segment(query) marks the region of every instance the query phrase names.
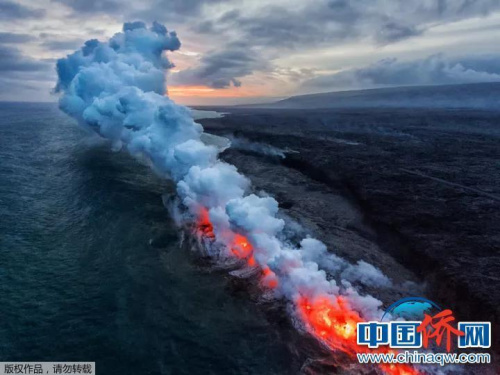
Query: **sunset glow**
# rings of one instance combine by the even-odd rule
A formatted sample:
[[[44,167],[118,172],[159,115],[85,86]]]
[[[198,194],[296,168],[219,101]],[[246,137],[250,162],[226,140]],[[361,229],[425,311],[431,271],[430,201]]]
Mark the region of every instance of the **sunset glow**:
[[[267,91],[265,87],[236,87],[232,86],[224,89],[217,89],[206,86],[168,86],[168,96],[175,101],[186,104],[191,104],[199,100],[200,104],[204,104],[204,99],[214,99],[249,98],[255,97],[260,98],[265,96]]]
[[[178,97],[197,95],[197,96],[208,95],[212,95],[217,90],[206,86],[170,86],[168,89],[169,96],[173,98]],[[220,96],[220,93],[216,94]]]

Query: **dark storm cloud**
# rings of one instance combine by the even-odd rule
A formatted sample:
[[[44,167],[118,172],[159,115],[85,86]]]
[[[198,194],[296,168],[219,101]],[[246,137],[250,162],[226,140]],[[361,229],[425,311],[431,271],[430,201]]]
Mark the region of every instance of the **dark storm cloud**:
[[[237,29],[245,35],[242,36],[257,45],[299,48],[358,38],[370,38],[380,44],[393,43],[423,33],[429,23],[453,21],[476,16],[484,16],[500,8],[500,0],[444,0],[425,2],[414,2],[399,0],[389,2],[382,0],[318,0],[313,2],[297,2],[293,5],[271,5],[263,7],[251,15],[236,11],[228,12],[217,20],[204,21],[193,28],[198,31],[209,32],[221,32],[231,29]]]
[[[45,15],[45,11],[42,9],[30,8],[14,2],[6,0],[0,0],[0,19],[9,21],[18,19],[41,18]]]
[[[341,27],[335,27],[335,22],[334,18],[329,18],[325,19],[325,14],[313,12],[309,14],[302,14],[291,11],[285,8],[275,6],[264,9],[264,12],[257,17],[244,17],[233,20],[234,24],[238,24],[245,32],[251,40],[259,44],[269,46],[289,47],[302,46],[306,46],[310,43],[317,43],[343,39],[347,36],[355,33],[348,24]],[[324,13],[328,13],[327,8]]]
[[[185,15],[189,15],[198,14],[202,6],[206,5],[215,4],[227,1],[228,0],[157,0],[153,2],[157,7],[156,12],[164,10],[178,14]],[[154,13],[151,14],[154,15]]]
[[[56,51],[63,51],[74,50],[83,45],[84,41],[80,39],[71,39],[69,40],[48,40],[42,43],[41,45],[45,48]]]
[[[49,62],[37,60],[31,58],[24,55],[17,49],[13,47],[2,45],[0,45],[0,74],[25,73],[46,71],[51,69]]]
[[[449,59],[442,55],[434,55],[425,59],[406,62],[399,61],[395,59],[385,59],[363,68],[347,70],[328,76],[319,76],[304,83],[303,88],[309,90],[327,91],[392,86],[448,84],[479,82],[495,82],[500,81],[500,56],[491,55],[487,56],[478,56],[474,58],[456,59]]]
[[[276,5],[270,5],[258,10],[256,14],[247,15],[235,10],[227,12],[217,19],[213,20],[207,20],[193,27],[195,31],[204,33],[209,32],[220,34],[232,30],[237,30],[243,34],[243,39],[251,41],[253,45],[277,47],[294,47],[306,43],[310,45],[333,38],[337,39],[342,38],[349,33],[349,27],[338,27],[334,30],[328,29],[333,20],[316,13],[317,4],[311,3],[313,9],[309,8],[306,12]]]
[[[209,20],[207,20],[195,24],[192,28],[195,32],[203,34],[210,33],[215,31],[213,22]]]
[[[429,24],[449,22],[471,17],[487,15],[500,8],[500,0],[443,0],[427,2],[410,2],[403,0],[396,0],[389,2],[382,0],[318,0],[313,2],[273,3],[250,12],[239,9],[232,9],[214,19],[203,20],[192,27],[194,31],[205,34],[220,35],[237,35],[238,40],[244,40],[252,49],[261,48],[263,55],[271,58],[282,55],[282,48],[297,49],[335,46],[332,43],[360,40],[370,40],[377,45],[384,45],[401,41],[424,33]],[[226,65],[226,55],[231,55],[234,50],[214,51],[201,59],[199,66],[179,73],[176,79],[193,84],[207,84],[216,88],[229,86],[232,82],[237,83],[239,78],[260,70],[269,68],[268,64],[259,64],[251,59],[237,59],[238,63],[233,65],[236,59],[229,59],[230,65]],[[369,80],[360,71],[361,79],[350,75],[341,79],[356,81]],[[249,52],[239,54],[247,58]],[[379,65],[371,69],[380,69]]]
[[[37,39],[31,35],[27,34],[23,34],[4,32],[0,32],[0,43],[3,44],[10,44],[23,43],[31,41]]]
[[[123,10],[127,8],[127,3],[120,3],[119,1],[111,0],[52,0],[55,2],[61,3],[66,5],[71,8],[75,11],[79,13],[119,13]]]
[[[203,56],[197,66],[193,68],[184,70],[172,76],[173,83],[181,85],[204,85],[215,88],[225,88],[231,85],[236,86],[242,85],[239,78],[250,75],[257,70],[264,70],[268,68],[268,64],[245,46],[241,44],[235,44],[227,47],[223,50],[209,53]]]
[[[193,24],[197,24],[203,21],[203,9],[217,4],[230,2],[232,0],[148,0],[147,2],[148,6],[143,6],[139,9],[133,10],[132,12],[126,13],[129,18],[140,19],[147,21],[153,21],[158,20],[176,24],[190,20]]]
[[[145,0],[140,3],[132,2],[125,2],[117,0],[52,0],[61,3],[71,8],[74,12],[74,17],[82,13],[100,13],[117,15],[121,15],[125,18],[140,19],[147,21],[160,20],[174,20],[181,17],[198,15],[203,6],[227,1],[229,0]]]
[[[18,100],[22,101],[29,100],[37,101],[46,99],[46,93],[49,93],[55,79],[55,73],[53,61],[47,60],[37,60],[24,55],[16,48],[0,44],[0,100],[5,100],[9,101]]]
[[[417,29],[415,26],[409,26],[398,24],[394,22],[388,22],[380,27],[377,34],[375,38],[377,42],[384,44],[388,44],[396,42],[400,40],[415,36],[422,34],[422,30]]]

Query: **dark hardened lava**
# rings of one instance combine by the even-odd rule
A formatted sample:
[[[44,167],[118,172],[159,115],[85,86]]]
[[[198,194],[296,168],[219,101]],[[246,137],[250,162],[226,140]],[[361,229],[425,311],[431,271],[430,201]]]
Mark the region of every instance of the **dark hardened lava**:
[[[426,286],[425,295],[452,309],[459,320],[493,320],[493,347],[497,353],[499,347],[500,293],[500,199],[500,142],[500,112],[461,110],[370,109],[320,110],[271,110],[240,108],[217,108],[216,110],[230,113],[223,118],[200,120],[206,130],[221,135],[232,134],[298,152],[287,154],[286,160],[273,159],[272,164],[280,163],[282,176],[276,174],[279,170],[273,170],[275,183],[269,192],[285,198],[284,211],[300,210],[300,203],[287,196],[287,186],[279,187],[279,181],[293,170],[345,197],[362,215],[364,225],[375,233],[374,240],[383,251],[412,273]],[[243,152],[231,151],[224,157],[247,174],[253,172],[244,166],[252,161],[251,153],[238,157]],[[335,228],[322,221],[319,238],[335,245]],[[335,208],[323,206],[316,213],[319,220]],[[253,154],[263,162],[266,158]]]

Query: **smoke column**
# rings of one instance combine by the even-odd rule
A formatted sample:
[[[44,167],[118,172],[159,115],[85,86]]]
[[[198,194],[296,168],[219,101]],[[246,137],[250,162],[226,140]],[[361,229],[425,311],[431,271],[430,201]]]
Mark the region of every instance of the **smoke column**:
[[[63,111],[74,118],[83,126],[111,141],[114,149],[126,148],[132,155],[146,159],[157,173],[177,183],[177,193],[188,219],[193,223],[199,235],[204,238],[209,254],[221,261],[225,259],[242,259],[242,267],[257,270],[262,288],[275,296],[288,301],[292,312],[305,329],[333,350],[339,350],[354,357],[361,348],[356,346],[356,322],[379,318],[381,302],[370,296],[359,294],[353,283],[341,278],[340,274],[347,275],[356,274],[357,269],[367,268],[366,263],[351,265],[327,251],[326,245],[317,240],[305,237],[297,247],[282,239],[285,221],[277,217],[278,205],[275,199],[250,194],[250,182],[233,166],[218,160],[218,148],[201,142],[203,128],[193,120],[187,108],[177,105],[167,97],[165,73],[172,65],[164,55],[163,51],[175,51],[181,47],[177,35],[156,22],[149,28],[142,22],[124,23],[122,32],[115,34],[107,43],[89,39],[80,50],[57,61],[58,82],[55,91],[61,94],[59,104]],[[380,366],[384,372],[392,374],[415,374],[415,370],[406,366],[395,367]],[[389,281],[379,271],[368,265],[382,283]]]

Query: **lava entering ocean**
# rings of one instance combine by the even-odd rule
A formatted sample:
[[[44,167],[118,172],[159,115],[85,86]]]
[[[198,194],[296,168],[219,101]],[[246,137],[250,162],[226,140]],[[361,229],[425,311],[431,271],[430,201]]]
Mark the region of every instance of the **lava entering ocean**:
[[[357,323],[364,321],[356,311],[352,310],[343,296],[332,297],[328,295],[324,295],[311,300],[301,295],[294,301],[295,311],[310,334],[334,351],[339,351],[354,359],[357,353],[368,352],[367,348],[357,345]],[[249,267],[257,267],[253,252],[253,248],[249,241],[243,234],[231,233],[233,240],[228,246],[233,257],[246,260]],[[217,241],[207,208],[200,208],[196,226],[197,233],[213,241]],[[420,372],[410,366],[401,364],[397,365],[380,364],[379,368],[385,373],[391,375],[418,375]],[[265,287],[273,289],[278,286],[278,279],[275,273],[267,266],[262,266],[261,271],[261,284]],[[388,349],[379,348],[371,351],[389,353]]]
[[[257,263],[253,253],[254,250],[248,239],[244,235],[227,230],[226,228],[224,236],[226,238],[230,238],[229,244],[227,246],[231,251],[230,255],[246,261],[247,266],[252,267],[257,267]],[[199,235],[205,236],[208,240],[216,240],[216,236],[214,232],[214,228],[209,218],[209,214],[206,208],[203,207],[198,211],[196,227]],[[263,286],[272,289],[276,288],[278,285],[278,281],[274,272],[267,266],[263,266],[261,269],[261,282]]]
[[[302,239],[299,244],[286,238],[284,220],[278,216],[278,202],[265,194],[254,194],[249,180],[233,166],[220,160],[217,156],[222,149],[203,141],[203,127],[194,121],[189,109],[176,104],[167,97],[165,71],[173,66],[163,52],[179,50],[180,42],[175,32],[168,32],[164,26],[155,22],[149,29],[143,22],[124,23],[122,32],[116,34],[108,41],[88,40],[83,47],[57,62],[58,83],[54,91],[61,94],[59,105],[62,110],[77,120],[80,125],[110,141],[115,151],[124,148],[132,155],[148,161],[155,172],[176,183],[178,200],[184,220],[196,225],[197,235],[214,248],[206,251],[216,259],[234,258],[260,275],[260,285],[274,296],[292,304],[296,314],[310,333],[332,350],[341,351],[352,357],[360,349],[355,346],[355,324],[360,321],[381,317],[381,302],[371,296],[360,294],[355,284],[342,278],[341,270],[349,268],[352,273],[361,272],[354,266],[330,252],[322,242],[309,237]],[[403,366],[379,368],[389,374],[416,374],[415,370]]]
[[[350,309],[343,297],[339,296],[334,302],[326,296],[322,296],[314,301],[310,301],[303,297],[296,301],[297,309],[302,320],[306,325],[311,333],[330,348],[334,350],[338,350],[350,356],[351,358],[355,358],[357,353],[368,352],[366,348],[357,345],[357,323],[364,321],[357,312]],[[382,364],[378,366],[384,373],[392,375],[416,375],[421,372],[407,365],[399,364],[398,366]],[[389,353],[389,350],[380,348],[372,351]]]

